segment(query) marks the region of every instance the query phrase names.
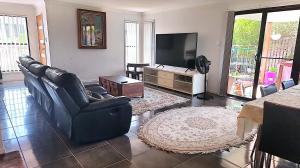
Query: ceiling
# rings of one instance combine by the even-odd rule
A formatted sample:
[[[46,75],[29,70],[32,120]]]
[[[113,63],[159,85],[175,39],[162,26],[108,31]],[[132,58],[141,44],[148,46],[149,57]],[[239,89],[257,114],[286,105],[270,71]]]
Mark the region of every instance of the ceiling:
[[[169,10],[198,6],[210,4],[221,3],[241,3],[245,5],[250,3],[255,2],[259,4],[270,2],[281,2],[285,4],[289,2],[295,2],[299,3],[300,0],[55,0],[58,1],[62,1],[93,6],[97,6],[112,9],[118,9],[139,12],[155,12]],[[23,4],[28,4],[36,6],[41,6],[39,5],[44,4],[44,0],[4,0],[0,0],[0,2],[18,3]],[[45,0],[46,1],[53,1],[51,0]]]
[[[37,6],[41,6],[44,2],[44,0],[0,0],[0,2],[14,3],[21,4],[30,5]]]
[[[140,12],[144,12],[161,10],[165,10],[182,8],[187,7],[196,6],[213,3],[216,3],[230,1],[232,0],[61,0],[59,1],[64,1],[76,3],[82,3],[91,5],[102,6],[110,8],[126,10]]]

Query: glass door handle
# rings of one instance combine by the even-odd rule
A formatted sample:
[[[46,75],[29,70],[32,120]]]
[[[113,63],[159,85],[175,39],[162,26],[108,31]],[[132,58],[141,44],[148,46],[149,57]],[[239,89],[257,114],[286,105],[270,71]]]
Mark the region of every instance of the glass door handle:
[[[255,57],[255,61],[259,61],[261,57],[261,54],[256,54]]]

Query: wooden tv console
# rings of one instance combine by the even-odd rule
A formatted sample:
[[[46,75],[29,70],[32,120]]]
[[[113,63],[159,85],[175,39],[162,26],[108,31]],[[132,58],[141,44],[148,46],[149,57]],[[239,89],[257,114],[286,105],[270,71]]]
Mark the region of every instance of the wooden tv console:
[[[157,68],[158,65],[154,66],[150,66],[144,67],[144,82],[150,84],[158,86],[177,91],[193,95],[201,93],[205,92],[204,91],[204,75],[196,71],[197,70],[192,71],[188,70],[186,73],[186,68],[177,67],[169,66],[159,67]]]

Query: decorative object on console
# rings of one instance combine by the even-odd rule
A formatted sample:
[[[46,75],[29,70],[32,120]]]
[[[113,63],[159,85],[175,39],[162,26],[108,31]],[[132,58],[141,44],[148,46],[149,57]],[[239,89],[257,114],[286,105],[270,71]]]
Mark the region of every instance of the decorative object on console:
[[[207,100],[213,98],[213,97],[208,95],[207,92],[207,73],[209,72],[209,68],[211,64],[211,61],[208,61],[206,57],[202,55],[196,58],[196,67],[197,69],[200,73],[205,75],[204,84],[204,93],[201,94],[197,96],[198,99],[202,99]]]
[[[190,100],[189,99],[178,96],[164,92],[154,89],[148,87],[144,87],[144,97],[142,98],[132,98],[130,104],[132,105],[133,111],[133,115],[136,115],[141,114],[148,111],[153,111],[174,105],[188,102]]]
[[[186,107],[184,108],[173,109],[160,114],[150,120],[141,127],[139,133],[139,138],[149,145],[160,149],[177,153],[193,154],[200,153],[209,153],[228,149],[231,147],[237,147],[250,141],[254,136],[256,131],[253,131],[247,135],[243,141],[239,136],[236,135],[237,125],[236,118],[237,120],[237,112],[220,107]]]
[[[82,49],[105,49],[107,48],[106,43],[106,13],[104,12],[94,11],[81,9],[77,9],[77,13],[78,31],[78,47]]]

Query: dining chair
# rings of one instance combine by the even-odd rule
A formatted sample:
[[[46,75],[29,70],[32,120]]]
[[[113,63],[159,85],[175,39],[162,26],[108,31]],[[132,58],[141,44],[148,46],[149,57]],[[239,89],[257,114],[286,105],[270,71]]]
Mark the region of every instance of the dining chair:
[[[260,89],[262,97],[272,94],[276,92],[277,92],[277,88],[274,82],[273,84],[266,86],[261,86]]]
[[[260,160],[260,166],[266,165],[266,167],[270,167],[271,159],[272,161],[272,156],[276,156],[281,158],[295,163],[300,164],[300,133],[299,135],[300,125],[299,123],[300,119],[300,108],[290,107],[286,106],[265,101],[264,104],[263,123],[261,127],[261,131],[259,143],[258,147],[261,152],[267,153],[267,158],[264,164],[265,158],[264,160],[265,155],[263,154]]]
[[[262,97],[269,95],[273,93],[277,92],[277,88],[275,84],[276,83],[266,86],[261,86],[260,89]],[[257,138],[255,142],[255,143],[252,149],[252,151],[250,155],[250,157],[253,161],[253,158],[255,151],[258,141]]]
[[[293,79],[288,79],[290,80],[282,81],[282,86],[283,90],[287,89],[291,87],[295,86],[295,83]]]
[[[143,76],[143,70],[142,70],[145,66],[149,66],[149,64],[142,64],[128,63],[127,66],[126,72],[126,76],[128,77],[132,76],[130,77],[134,79],[140,80],[140,77]]]

